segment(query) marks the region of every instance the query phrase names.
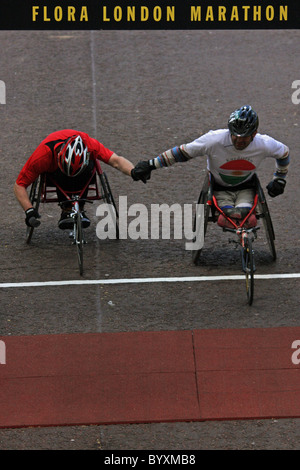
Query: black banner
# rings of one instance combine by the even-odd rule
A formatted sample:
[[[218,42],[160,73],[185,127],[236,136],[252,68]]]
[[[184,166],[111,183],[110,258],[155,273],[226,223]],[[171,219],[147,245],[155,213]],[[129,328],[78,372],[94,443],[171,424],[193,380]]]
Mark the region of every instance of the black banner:
[[[173,0],[67,0],[0,0],[0,30],[69,30],[162,30],[166,29],[179,30],[208,29],[298,29],[300,22],[300,3],[296,0]]]

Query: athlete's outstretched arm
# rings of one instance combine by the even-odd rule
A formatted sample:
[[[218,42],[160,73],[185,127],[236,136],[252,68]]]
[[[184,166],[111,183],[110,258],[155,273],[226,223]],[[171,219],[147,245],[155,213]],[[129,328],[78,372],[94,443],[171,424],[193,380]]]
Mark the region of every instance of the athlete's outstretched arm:
[[[112,166],[114,168],[129,176],[131,175],[131,172],[134,167],[134,166],[129,160],[124,157],[120,156],[115,153],[113,153],[108,161],[108,164]]]

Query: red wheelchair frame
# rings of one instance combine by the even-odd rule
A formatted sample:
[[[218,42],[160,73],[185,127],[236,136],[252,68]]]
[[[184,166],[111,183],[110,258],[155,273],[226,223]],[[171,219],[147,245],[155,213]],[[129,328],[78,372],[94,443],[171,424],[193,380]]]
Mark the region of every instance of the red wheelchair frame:
[[[71,190],[64,190],[49,173],[44,173],[37,178],[31,186],[30,191],[29,198],[34,208],[38,211],[40,203],[58,203],[59,201],[56,190],[58,189],[68,201],[72,201],[72,197],[81,200],[86,191],[88,191],[84,198],[84,201],[91,202],[98,200],[103,200],[108,204],[112,204],[115,210],[116,218],[116,238],[119,238],[118,221],[118,211],[111,191],[109,182],[106,173],[102,170],[101,165],[99,160],[95,160],[95,164],[93,168],[91,176],[83,188],[77,191]],[[27,228],[26,237],[26,243],[29,244],[33,235],[34,227]]]
[[[198,226],[203,227],[204,235],[204,240],[207,230],[208,222],[217,222],[219,214],[222,214],[225,218],[232,226],[232,228],[223,227],[223,231],[231,232],[237,235],[238,240],[229,240],[241,246],[242,268],[246,275],[246,283],[248,302],[251,306],[253,299],[254,280],[253,275],[255,270],[254,259],[254,253],[252,249],[252,242],[257,236],[256,232],[260,227],[257,226],[249,228],[245,227],[246,222],[252,214],[256,212],[257,219],[262,219],[269,248],[273,260],[276,260],[275,237],[274,229],[264,193],[257,175],[253,175],[253,188],[255,191],[254,201],[251,209],[244,219],[239,222],[233,220],[222,211],[213,192],[213,177],[208,170],[198,201],[198,205],[204,205],[204,212],[202,215],[204,219],[203,225],[197,223],[197,217],[200,219],[201,215],[196,214],[194,222],[194,234]],[[194,264],[198,265],[203,247],[193,251],[193,258]]]
[[[258,195],[256,192],[254,199],[253,205],[251,209],[244,219],[237,226],[237,223],[232,219],[222,211],[217,202],[215,195],[212,195],[212,199],[207,203],[210,205],[213,203],[214,206],[216,211],[217,211],[222,215],[232,224],[235,229],[242,228],[243,228],[245,224],[251,215],[255,212],[258,202]]]
[[[106,176],[101,167],[99,160],[95,160],[95,165],[91,174],[90,178],[82,189],[75,191],[67,191],[61,188],[59,185],[51,175],[52,174],[44,174],[42,179],[41,198],[40,202],[43,203],[59,202],[57,195],[53,197],[53,194],[56,193],[56,187],[69,201],[71,195],[77,195],[81,199],[88,188],[88,193],[85,199],[91,201],[98,200],[102,200],[106,195],[103,188],[104,197],[99,186],[99,182],[97,180],[96,175],[98,175],[101,181],[102,177]],[[95,192],[93,196],[89,195],[91,191]],[[108,180],[105,181],[108,183]]]
[[[262,188],[258,176],[254,173],[253,180],[253,187],[255,191],[255,194],[253,206],[245,218],[239,225],[239,226],[225,214],[219,207],[216,198],[213,193],[214,187],[213,189],[214,184],[213,177],[209,171],[207,171],[198,200],[198,204],[204,204],[204,237],[206,234],[208,222],[217,222],[218,217],[216,216],[216,212],[221,213],[232,224],[232,228],[236,230],[240,227],[243,227],[248,218],[256,211],[257,212],[256,216],[258,220],[262,219],[269,247],[273,260],[276,260],[275,238],[275,234],[269,210],[263,189]],[[193,258],[196,265],[199,259],[202,249],[194,251]],[[195,232],[197,214],[194,221],[194,230]]]

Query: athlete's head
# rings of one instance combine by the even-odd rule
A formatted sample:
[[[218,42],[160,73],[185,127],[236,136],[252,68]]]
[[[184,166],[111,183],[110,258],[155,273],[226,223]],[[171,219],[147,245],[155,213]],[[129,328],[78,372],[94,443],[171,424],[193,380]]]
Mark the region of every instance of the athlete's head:
[[[228,121],[228,127],[232,137],[233,144],[238,150],[242,150],[248,146],[253,139],[258,130],[259,121],[257,113],[253,110],[251,106],[246,105],[232,112]]]
[[[68,176],[73,177],[78,175],[88,166],[89,162],[89,156],[88,149],[82,139],[80,135],[74,135],[66,140],[62,145],[58,153],[58,165],[61,171]]]

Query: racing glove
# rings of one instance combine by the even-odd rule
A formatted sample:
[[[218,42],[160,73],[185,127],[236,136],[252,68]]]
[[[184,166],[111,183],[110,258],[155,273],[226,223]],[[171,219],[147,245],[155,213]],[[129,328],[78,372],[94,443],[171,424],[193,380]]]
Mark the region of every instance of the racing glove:
[[[142,161],[138,162],[136,166],[131,171],[131,175],[134,181],[142,180],[146,185],[147,180],[149,180],[151,176],[151,172],[156,168],[152,160],[148,160],[150,161]]]
[[[26,210],[25,212],[26,218],[25,217],[25,222],[28,227],[37,227],[40,225],[40,221],[38,220],[40,217],[39,212],[38,214],[37,210],[32,207],[32,208]]]
[[[268,193],[271,197],[275,197],[279,195],[283,194],[286,183],[286,181],[285,180],[281,178],[278,178],[273,180],[266,186]]]

